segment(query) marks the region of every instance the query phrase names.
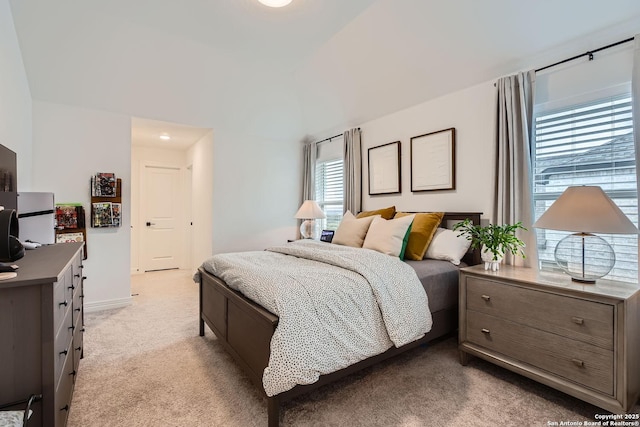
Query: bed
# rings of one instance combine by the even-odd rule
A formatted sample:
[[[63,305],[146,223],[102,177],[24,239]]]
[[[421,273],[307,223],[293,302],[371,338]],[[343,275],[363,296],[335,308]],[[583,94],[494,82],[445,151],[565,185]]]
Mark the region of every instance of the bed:
[[[323,374],[311,383],[298,384],[290,388],[286,387],[281,391],[268,387],[265,382],[265,370],[269,365],[272,350],[271,343],[280,320],[273,312],[258,304],[237,290],[237,282],[231,287],[225,281],[201,267],[196,275],[199,285],[200,295],[199,318],[199,332],[202,337],[205,333],[205,324],[212,330],[221,343],[246,373],[252,382],[264,392],[268,403],[268,423],[270,427],[279,425],[281,414],[281,403],[393,356],[405,352],[432,340],[439,338],[456,331],[458,318],[457,286],[458,268],[446,261],[424,260],[406,262],[417,274],[429,300],[430,316],[430,330],[421,338],[399,346],[393,346],[378,354],[372,355],[333,372]],[[450,228],[453,224],[468,218],[474,223],[479,225],[481,213],[445,213],[440,227]],[[480,264],[480,255],[478,251],[471,251],[463,257],[461,266]],[[423,278],[425,271],[431,275],[431,279]],[[283,315],[283,326],[286,320]]]

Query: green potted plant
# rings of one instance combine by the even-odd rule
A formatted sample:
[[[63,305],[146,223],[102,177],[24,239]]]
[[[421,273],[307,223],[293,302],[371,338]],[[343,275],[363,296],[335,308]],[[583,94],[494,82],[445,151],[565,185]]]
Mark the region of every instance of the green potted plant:
[[[469,218],[463,221],[454,225],[453,229],[462,232],[458,235],[465,235],[467,239],[471,241],[471,249],[481,248],[482,259],[485,264],[485,270],[491,270],[495,271],[499,269],[499,264],[507,252],[525,258],[525,254],[522,249],[526,244],[515,235],[518,229],[526,230],[522,223],[498,225],[491,224],[487,226],[474,225]]]

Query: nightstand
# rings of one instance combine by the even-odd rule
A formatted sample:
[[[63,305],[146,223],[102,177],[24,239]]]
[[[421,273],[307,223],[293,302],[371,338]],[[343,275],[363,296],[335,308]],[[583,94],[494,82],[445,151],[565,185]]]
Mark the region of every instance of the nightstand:
[[[542,383],[612,412],[620,413],[629,411],[637,401],[640,391],[640,291],[638,285],[599,279],[596,284],[583,284],[574,282],[566,275],[504,265],[496,272],[487,271],[481,265],[461,269],[459,293],[459,346],[461,363],[465,366],[471,354]]]

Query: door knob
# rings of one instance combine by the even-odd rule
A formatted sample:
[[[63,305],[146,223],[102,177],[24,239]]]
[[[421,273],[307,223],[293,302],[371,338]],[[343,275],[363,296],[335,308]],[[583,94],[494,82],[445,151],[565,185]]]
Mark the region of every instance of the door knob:
[[[147,222],[146,221],[146,226],[149,227],[153,225],[157,225],[155,223]]]

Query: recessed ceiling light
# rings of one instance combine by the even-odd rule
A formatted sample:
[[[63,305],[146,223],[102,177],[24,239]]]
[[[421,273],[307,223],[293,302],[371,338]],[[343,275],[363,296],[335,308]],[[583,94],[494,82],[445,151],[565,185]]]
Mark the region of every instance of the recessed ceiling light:
[[[166,140],[170,140],[171,139],[169,135],[165,133],[161,135],[160,136],[159,138],[166,141]]]
[[[277,8],[285,6],[291,3],[292,0],[257,0],[261,3],[267,6]]]

